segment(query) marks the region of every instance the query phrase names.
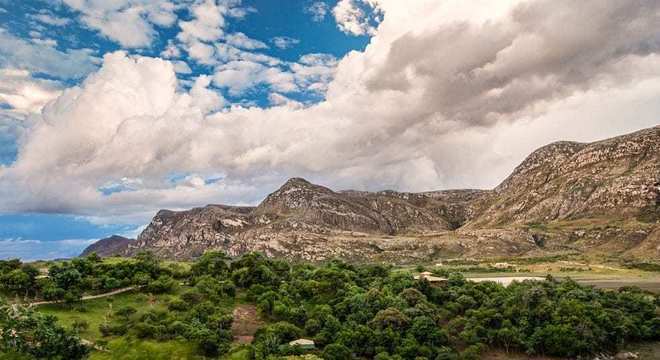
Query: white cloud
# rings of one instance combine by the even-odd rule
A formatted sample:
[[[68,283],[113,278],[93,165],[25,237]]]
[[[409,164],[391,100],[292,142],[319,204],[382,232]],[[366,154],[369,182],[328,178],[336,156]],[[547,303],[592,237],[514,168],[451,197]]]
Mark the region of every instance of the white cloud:
[[[305,12],[312,15],[312,20],[316,22],[320,22],[324,20],[329,10],[329,6],[325,2],[321,1],[315,1],[305,8]]]
[[[52,76],[60,78],[79,78],[86,75],[95,69],[93,53],[87,49],[70,50],[63,52],[56,49],[48,43],[38,42],[30,42],[15,36],[0,28],[0,68],[11,68],[28,70],[33,73],[46,73]]]
[[[57,45],[57,41],[52,39],[33,38],[32,41],[34,44],[52,47],[56,47]]]
[[[336,22],[340,30],[348,34],[357,36],[364,35],[373,35],[379,22],[381,21],[380,17],[381,13],[377,0],[340,0],[333,9],[333,14]]]
[[[181,42],[181,47],[187,51],[191,57],[202,64],[209,65],[217,63],[215,56],[215,52],[211,43],[224,39],[229,44],[234,47],[239,47],[247,49],[255,49],[264,48],[268,47],[262,42],[248,38],[244,33],[225,34],[224,28],[226,27],[226,17],[242,17],[246,15],[249,10],[238,7],[241,1],[227,1],[205,0],[195,4],[191,9],[192,20],[188,21],[179,21],[179,26],[181,30],[176,38]]]
[[[382,0],[377,4],[385,15],[364,52],[352,52],[336,62],[328,55],[307,55],[292,64],[267,58],[247,59],[260,56],[222,43],[214,44],[215,59],[228,58],[210,77],[197,78],[190,92],[179,90],[173,63],[116,53],[105,56],[103,67],[78,87],[67,90],[46,108],[23,137],[17,162],[0,170],[0,206],[3,211],[59,211],[119,219],[147,219],[157,207],[182,208],[217,202],[254,203],[288,176],[303,176],[336,188],[426,190],[453,187],[493,187],[531,150],[553,140],[593,140],[657,124],[660,65],[656,14],[660,4],[641,1],[621,2],[550,0],[527,1],[520,4],[489,1],[416,1]],[[210,83],[236,93],[268,85],[272,108],[230,106],[210,87]],[[325,101],[302,107],[289,102],[292,91],[326,81],[327,93]],[[140,179],[132,190],[104,196],[98,189],[123,178]],[[173,184],[166,178],[174,172],[187,174],[186,180]],[[222,172],[222,181],[210,182],[206,180]],[[556,28],[562,28],[562,37],[556,37]]]
[[[211,45],[196,40],[192,40],[194,41],[189,42],[186,50],[190,58],[201,64],[212,65],[217,63],[215,56],[215,48]]]
[[[192,98],[193,106],[198,109],[204,114],[219,110],[222,108],[225,103],[224,98],[216,91],[209,89],[212,80],[211,76],[204,75],[198,77],[195,81],[190,91],[190,95]]]
[[[277,48],[282,49],[287,49],[292,47],[300,43],[300,40],[298,39],[293,38],[285,36],[279,36],[272,38],[271,41]]]
[[[244,33],[239,32],[235,33],[227,34],[224,38],[225,42],[230,45],[239,48],[249,50],[262,49],[269,48],[266,44],[258,40],[252,39],[245,35]]]
[[[64,26],[70,23],[72,21],[69,19],[63,18],[55,16],[51,14],[45,13],[42,13],[38,14],[34,14],[29,16],[31,17],[38,21],[49,25],[56,26]]]
[[[304,105],[297,101],[291,99],[281,94],[273,92],[269,94],[268,98],[271,105],[278,106],[285,106],[290,107],[296,109],[301,109]]]
[[[185,43],[192,41],[206,41],[208,42],[218,40],[223,34],[223,29],[225,25],[225,19],[224,17],[228,10],[226,6],[219,4],[214,0],[206,0],[193,6],[191,12],[193,19],[189,21],[180,21],[179,24],[181,31],[176,38]]]
[[[217,43],[215,46],[215,55],[217,60],[223,63],[234,61],[242,60],[264,64],[270,66],[277,66],[282,64],[282,61],[274,57],[263,54],[245,51],[224,43]]]
[[[173,61],[174,69],[176,73],[181,74],[191,74],[192,72],[191,68],[189,66],[186,62],[182,61]]]
[[[223,87],[228,88],[230,93],[235,96],[239,95],[249,89],[261,84],[267,84],[277,91],[282,92],[292,92],[298,90],[293,74],[281,70],[277,67],[269,67],[256,62],[240,60],[241,61],[232,61],[217,67],[214,77],[214,84],[219,87]]]
[[[89,27],[97,30],[103,35],[127,48],[146,47],[150,45],[156,33],[153,25],[168,27],[174,24],[177,18],[175,12],[177,6],[170,0],[119,0],[107,1],[85,0],[63,0],[64,4],[81,13],[81,20]]]
[[[302,56],[298,62],[288,63],[280,62],[267,56],[261,57],[256,54],[243,52],[237,49],[219,46],[218,51],[220,58],[227,62],[217,66],[214,78],[214,84],[219,87],[229,89],[230,95],[237,96],[261,85],[269,86],[275,92],[289,93],[303,91],[321,93],[325,91],[335,72],[337,61],[333,56],[326,54],[309,54]]]
[[[61,85],[53,81],[33,79],[29,71],[5,68],[0,70],[0,104],[6,104],[10,111],[20,114],[25,115],[33,113],[39,113],[45,104],[54,99],[60,94]]]

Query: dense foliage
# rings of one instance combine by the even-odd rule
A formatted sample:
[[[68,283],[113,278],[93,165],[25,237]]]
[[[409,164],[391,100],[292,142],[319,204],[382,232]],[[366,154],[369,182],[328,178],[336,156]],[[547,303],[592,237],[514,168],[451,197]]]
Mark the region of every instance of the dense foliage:
[[[74,360],[84,358],[89,352],[88,348],[81,344],[80,340],[73,332],[66,330],[57,324],[55,317],[43,315],[18,305],[11,306],[3,303],[0,306],[0,353],[9,358],[32,359],[67,359]]]
[[[150,293],[172,293],[166,309],[139,310],[129,306],[117,308],[99,328],[103,335],[159,340],[184,339],[196,345],[200,354],[213,357],[226,353],[231,347],[231,305],[236,297],[256,305],[267,324],[258,330],[249,349],[251,358],[260,359],[305,353],[304,349],[288,346],[289,342],[301,338],[313,339],[316,345],[315,354],[326,359],[372,358],[383,359],[475,359],[488,347],[538,354],[572,357],[610,350],[614,351],[629,341],[660,340],[660,318],[657,312],[658,298],[634,288],[606,291],[582,286],[571,280],[558,281],[550,277],[544,281],[515,282],[508,287],[488,282],[479,283],[467,282],[459,273],[442,273],[450,279],[443,286],[433,286],[426,280],[415,280],[411,273],[383,265],[352,265],[337,260],[321,265],[293,264],[251,253],[234,260],[219,252],[208,252],[192,264],[189,271],[164,266],[151,256],[143,254],[134,259],[104,263],[93,257],[51,266],[47,284],[65,292],[109,289],[129,285],[143,284],[142,291]],[[38,281],[27,288],[14,285],[33,281],[2,283],[6,290],[21,294],[33,292],[46,295],[48,287]],[[2,275],[20,278],[15,272],[35,273],[23,265],[1,263]],[[180,283],[185,284],[183,290],[175,291]]]
[[[144,286],[156,292],[158,287],[171,282],[171,276],[186,277],[187,273],[182,274],[174,269],[161,266],[158,260],[148,253],[141,253],[134,258],[111,262],[105,262],[95,255],[83,258],[76,258],[70,261],[54,262],[48,267],[47,275],[42,275],[32,264],[23,264],[18,260],[10,260],[0,261],[0,289],[8,295],[16,297],[21,297],[28,301],[36,299],[43,300],[59,300],[71,303],[78,302],[83,294],[94,294],[131,286]]]

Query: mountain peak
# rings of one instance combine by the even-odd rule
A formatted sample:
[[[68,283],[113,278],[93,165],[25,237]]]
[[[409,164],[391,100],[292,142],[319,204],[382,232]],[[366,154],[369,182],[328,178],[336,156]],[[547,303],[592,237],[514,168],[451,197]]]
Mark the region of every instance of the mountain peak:
[[[322,186],[314,184],[302,178],[295,177],[288,180],[277,190],[269,195],[258,207],[261,211],[285,211],[300,208],[308,207],[313,201],[322,196],[334,194],[332,190]]]
[[[293,178],[289,178],[282,186],[283,187],[289,186],[304,185],[312,185],[312,183],[305,179],[300,177],[291,177]]]

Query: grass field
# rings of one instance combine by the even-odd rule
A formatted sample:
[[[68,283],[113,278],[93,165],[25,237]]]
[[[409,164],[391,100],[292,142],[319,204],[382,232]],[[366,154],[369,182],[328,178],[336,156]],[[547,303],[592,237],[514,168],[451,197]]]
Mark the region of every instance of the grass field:
[[[99,325],[111,319],[113,310],[126,306],[131,306],[137,309],[139,313],[151,309],[163,309],[166,307],[165,303],[173,295],[154,295],[152,296],[141,293],[129,292],[131,293],[124,293],[111,297],[86,301],[79,305],[71,307],[61,304],[57,304],[41,306],[37,309],[43,313],[55,315],[63,325],[70,328],[77,321],[85,320],[90,326],[85,330],[81,331],[80,336],[85,339],[91,341],[95,341],[101,338],[101,334],[99,330]]]
[[[111,340],[107,346],[108,352],[94,351],[90,357],[91,360],[119,359],[136,360],[153,360],[186,359],[205,359],[203,357],[196,355],[195,350],[191,344],[187,342],[178,340],[162,341],[154,341],[138,339],[127,337],[122,337]]]

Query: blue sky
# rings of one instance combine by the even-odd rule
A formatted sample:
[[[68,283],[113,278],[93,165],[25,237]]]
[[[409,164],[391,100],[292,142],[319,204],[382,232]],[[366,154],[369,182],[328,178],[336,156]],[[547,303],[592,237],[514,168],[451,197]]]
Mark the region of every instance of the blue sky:
[[[49,81],[53,87],[61,88],[79,85],[89,73],[96,71],[102,56],[107,53],[120,50],[133,54],[158,57],[181,30],[175,22],[167,26],[152,24],[154,32],[148,45],[133,47],[127,46],[91,26],[81,19],[83,13],[65,2],[54,0],[28,0],[22,1],[0,0],[0,30],[14,41],[20,41],[28,45],[52,44],[34,49],[25,68],[29,70],[31,79]],[[366,35],[354,35],[341,32],[330,12],[337,1],[250,0],[241,2],[238,7],[246,10],[246,15],[228,20],[224,31],[228,33],[242,33],[267,45],[260,53],[285,61],[297,62],[304,54],[327,54],[338,59],[351,50],[363,50],[370,38]],[[0,213],[0,243],[4,244],[0,258],[18,257],[31,258],[73,256],[91,240],[115,234],[132,235],[143,223],[96,224],[84,216],[64,213],[25,213]],[[8,112],[0,113],[0,164],[11,167],[18,155],[18,143],[21,132],[26,126],[25,115]],[[233,103],[251,103],[267,107],[269,91],[268,86],[259,86],[237,95],[220,88],[213,89]],[[191,72],[178,74],[179,80],[190,80],[213,71],[211,66],[189,61],[184,54],[180,59],[190,67]],[[11,43],[5,39],[1,46],[5,46],[0,53],[0,64],[7,68],[20,68],[22,59],[12,53]],[[173,12],[179,22],[192,19],[190,11],[195,1],[182,1]],[[290,98],[303,102],[317,102],[323,99],[323,94],[302,91],[290,94]],[[99,189],[105,195],[130,189],[112,183]],[[71,63],[60,66],[45,64],[59,59],[48,58],[51,53],[57,53],[62,61]],[[66,55],[73,51],[78,52],[85,51],[87,55],[73,59]],[[0,109],[11,110],[12,106],[0,98]],[[326,9],[324,14],[313,14],[312,7]],[[171,177],[177,181],[183,179],[187,173]],[[278,38],[282,45],[275,45]],[[181,86],[190,86],[184,82]]]
[[[73,256],[93,240],[114,234],[136,236],[158,209],[184,209],[211,204],[256,204],[290,177],[301,177],[337,189],[422,191],[453,188],[494,188],[530,151],[557,140],[595,141],[659,124],[660,64],[659,2],[631,1],[515,0],[110,0],[0,0],[0,258],[17,257],[28,259]]]

